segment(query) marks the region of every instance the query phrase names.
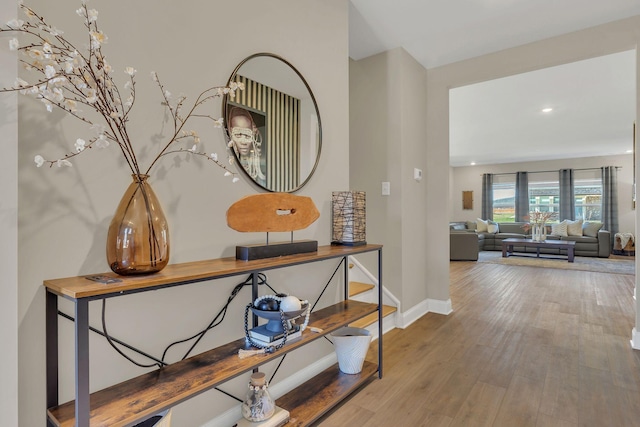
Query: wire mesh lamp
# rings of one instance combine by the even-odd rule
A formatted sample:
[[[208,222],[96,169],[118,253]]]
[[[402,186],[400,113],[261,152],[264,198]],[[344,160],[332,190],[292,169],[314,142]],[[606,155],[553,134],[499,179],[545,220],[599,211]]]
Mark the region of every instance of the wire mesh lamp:
[[[336,192],[332,192],[332,244],[337,244],[354,246],[366,244],[366,196],[364,191],[340,191]]]

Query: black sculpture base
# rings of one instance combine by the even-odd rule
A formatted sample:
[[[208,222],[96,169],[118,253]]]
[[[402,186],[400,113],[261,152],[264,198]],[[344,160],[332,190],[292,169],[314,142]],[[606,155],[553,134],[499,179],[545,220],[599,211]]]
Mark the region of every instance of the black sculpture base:
[[[342,246],[358,246],[365,245],[368,243],[365,241],[348,242],[340,241],[333,241],[332,240],[331,245],[337,246],[341,245]]]
[[[243,260],[251,260],[268,258],[312,252],[316,252],[318,247],[318,242],[310,240],[303,240],[301,241],[265,244],[259,245],[236,246],[236,259]]]

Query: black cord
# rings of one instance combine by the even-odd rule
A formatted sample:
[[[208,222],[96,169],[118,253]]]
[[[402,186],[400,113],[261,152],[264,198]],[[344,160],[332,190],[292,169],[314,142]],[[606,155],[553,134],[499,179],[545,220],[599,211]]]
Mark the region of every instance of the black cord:
[[[227,302],[205,329],[190,337],[173,343],[168,346],[163,353],[162,360],[164,360],[169,349],[175,345],[187,342],[196,338],[196,340],[184,355],[181,360],[186,359],[207,332],[220,324],[224,320],[229,306],[231,302],[244,286],[251,285],[251,275],[246,281],[235,286],[228,298]]]
[[[164,364],[164,362],[158,363],[148,364],[144,364],[137,362],[127,355],[122,351],[118,348],[112,340],[107,331],[106,324],[106,314],[105,316],[106,308],[106,299],[102,299],[102,325],[104,336],[109,344],[122,356],[137,366],[144,368],[149,368],[157,366],[161,368]]]
[[[120,340],[113,337],[109,337],[112,341],[127,348],[144,356],[160,364],[166,365],[167,364],[151,355],[147,354],[147,353],[128,344]],[[58,311],[58,315],[71,321],[71,322],[75,322],[75,318],[59,310]],[[106,338],[105,333],[96,328],[89,326],[89,330],[102,336]]]
[[[266,285],[274,293],[278,293],[268,284],[266,275],[262,273],[251,273],[243,283],[239,284],[234,288],[225,305],[207,327],[193,336],[186,339],[175,342],[169,345],[165,350],[161,359],[164,361],[167,352],[172,346],[195,339],[196,340],[185,354],[181,360],[185,360],[208,331],[219,325],[223,321],[225,316],[226,316],[227,310],[231,302],[237,295],[243,287],[252,285],[253,281],[253,274],[257,274],[258,278],[257,285]],[[221,315],[222,317],[218,322],[217,320]]]

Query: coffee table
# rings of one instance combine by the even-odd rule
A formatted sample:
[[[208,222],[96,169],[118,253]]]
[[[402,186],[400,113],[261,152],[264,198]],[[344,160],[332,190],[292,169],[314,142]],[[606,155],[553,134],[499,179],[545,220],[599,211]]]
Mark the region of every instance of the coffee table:
[[[552,240],[536,241],[529,239],[510,238],[502,240],[502,257],[506,257],[517,254],[514,251],[514,245],[522,246],[526,249],[528,247],[536,248],[536,256],[540,259],[540,248],[544,248],[567,249],[567,258],[568,262],[573,263],[574,261],[574,257],[575,241]],[[552,259],[558,259],[551,257],[546,257]]]

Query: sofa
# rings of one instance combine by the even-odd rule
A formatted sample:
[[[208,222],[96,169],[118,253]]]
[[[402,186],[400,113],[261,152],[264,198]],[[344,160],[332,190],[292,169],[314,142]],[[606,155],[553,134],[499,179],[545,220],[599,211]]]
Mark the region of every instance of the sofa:
[[[450,223],[450,260],[477,260],[477,254],[471,254],[476,246],[478,251],[487,250],[502,251],[502,240],[509,238],[531,238],[530,230],[525,230],[525,222],[505,223],[498,223],[495,232],[483,231],[477,231],[478,223],[474,221],[461,221]],[[547,226],[547,240],[560,240],[575,241],[575,255],[584,256],[608,258],[611,252],[611,235],[609,231],[601,229],[601,223],[585,222],[581,224],[582,235],[552,235],[551,226]],[[566,254],[566,250],[550,248],[541,248],[540,253],[560,255]],[[523,248],[516,245],[513,249],[517,252],[536,252],[536,248]],[[473,240],[478,245],[470,245]],[[467,234],[474,237],[461,237]],[[557,234],[566,234],[561,232]]]

